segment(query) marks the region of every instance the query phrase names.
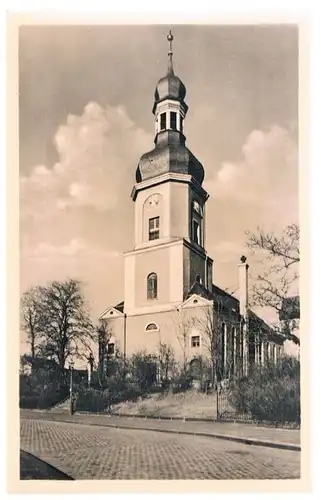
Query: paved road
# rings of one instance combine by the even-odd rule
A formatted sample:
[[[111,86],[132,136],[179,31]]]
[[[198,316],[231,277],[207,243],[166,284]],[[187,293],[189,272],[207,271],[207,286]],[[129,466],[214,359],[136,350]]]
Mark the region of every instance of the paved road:
[[[300,478],[300,452],[256,447],[202,437],[158,433],[150,431],[115,429],[94,426],[39,420],[21,419],[21,449],[34,454],[75,479],[273,479]]]

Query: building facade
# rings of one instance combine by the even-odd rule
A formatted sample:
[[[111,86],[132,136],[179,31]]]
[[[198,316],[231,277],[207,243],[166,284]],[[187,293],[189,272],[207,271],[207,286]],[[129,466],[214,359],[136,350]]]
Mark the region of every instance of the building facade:
[[[134,245],[132,250],[124,254],[125,277],[123,302],[107,308],[98,319],[107,326],[109,355],[117,350],[126,357],[143,350],[156,355],[160,344],[171,345],[177,359],[187,360],[191,364],[201,358],[216,359],[216,369],[222,379],[231,375],[246,374],[252,364],[263,363],[270,359],[276,360],[282,353],[284,340],[248,309],[248,265],[244,256],[239,264],[239,300],[213,284],[213,260],[206,252],[206,203],[209,196],[203,186],[204,174],[203,166],[187,147],[184,132],[184,124],[188,110],[185,100],[186,88],[173,71],[172,36],[169,32],[168,70],[166,75],[158,81],[155,92],[153,109],[155,134],[154,148],[140,157],[136,173],[136,182],[130,194],[134,203],[135,217]]]

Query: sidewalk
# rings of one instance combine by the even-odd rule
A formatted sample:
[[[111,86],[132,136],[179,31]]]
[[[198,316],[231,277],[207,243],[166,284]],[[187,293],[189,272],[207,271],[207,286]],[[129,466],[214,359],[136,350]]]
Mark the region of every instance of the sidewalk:
[[[20,410],[20,417],[28,419],[43,419],[52,421],[101,426],[116,428],[127,428],[179,434],[193,434],[195,435],[229,440],[247,444],[299,451],[301,450],[300,439],[300,430],[261,427],[249,424],[222,422],[201,422],[177,420],[151,420],[143,418],[100,415],[82,414],[68,415],[64,413],[56,413],[27,410]]]

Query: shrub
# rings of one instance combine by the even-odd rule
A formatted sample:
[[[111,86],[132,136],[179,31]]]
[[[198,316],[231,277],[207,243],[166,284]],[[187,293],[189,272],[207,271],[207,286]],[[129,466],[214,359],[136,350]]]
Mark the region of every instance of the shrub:
[[[132,357],[130,365],[130,369],[132,376],[133,381],[136,383],[142,393],[146,392],[156,383],[157,365],[155,358],[143,351],[135,354]]]
[[[53,372],[40,369],[35,371],[30,375],[20,375],[20,393],[19,404],[21,408],[26,408],[30,409],[34,408],[41,409],[49,408],[60,402],[63,399],[68,396],[69,389],[59,378],[56,372]]]
[[[105,408],[109,406],[110,395],[108,390],[101,391],[90,388],[85,389],[79,389],[76,394],[76,410],[81,411],[87,411],[100,412],[104,410]]]
[[[253,418],[260,420],[277,421],[289,421],[300,422],[300,364],[296,359],[289,357],[284,357],[277,365],[270,363],[263,367],[254,368],[248,376],[233,384],[229,397],[229,401],[238,412],[251,414]]]

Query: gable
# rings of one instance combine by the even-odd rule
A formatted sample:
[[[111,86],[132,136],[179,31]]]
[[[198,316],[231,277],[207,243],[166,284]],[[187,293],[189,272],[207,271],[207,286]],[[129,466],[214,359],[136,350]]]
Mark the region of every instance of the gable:
[[[111,306],[104,311],[98,319],[101,320],[111,319],[112,318],[123,317],[124,315],[121,311],[116,308]]]
[[[178,308],[179,309],[184,309],[188,308],[197,307],[212,306],[213,302],[210,300],[208,300],[202,296],[197,294],[192,294],[189,298],[184,301]]]

